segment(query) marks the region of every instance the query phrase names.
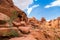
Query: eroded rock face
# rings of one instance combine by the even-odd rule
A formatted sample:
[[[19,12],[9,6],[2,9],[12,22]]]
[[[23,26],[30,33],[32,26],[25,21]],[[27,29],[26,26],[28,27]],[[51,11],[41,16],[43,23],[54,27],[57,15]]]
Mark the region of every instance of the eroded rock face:
[[[4,37],[4,36],[7,37],[5,36],[11,37],[9,36],[16,35],[14,36],[15,38],[11,38],[7,40],[60,40],[60,17],[56,18],[58,19],[49,20],[51,21],[46,21],[45,17],[44,19],[43,17],[40,21],[33,17],[34,18],[27,18],[27,16],[23,11],[18,8],[13,4],[12,0],[0,0],[0,37]],[[9,20],[12,15],[12,13],[15,13],[16,11],[17,15],[16,14],[17,18],[16,18],[12,21],[12,25],[14,26],[10,26],[10,24],[6,22],[5,21],[5,20]],[[16,36],[18,36],[15,34],[18,33],[19,37],[15,37]],[[14,33],[13,29],[14,30],[15,30],[16,33]],[[0,39],[2,40],[3,39],[6,40],[4,38]],[[2,24],[1,25],[1,23],[2,23]],[[5,23],[5,24],[4,25],[4,23]],[[11,33],[11,31],[12,31],[12,32]]]
[[[12,23],[13,23],[13,21],[17,22],[19,20],[19,22],[23,21],[25,22],[28,21],[27,15],[25,14],[26,13],[21,10],[14,5],[12,0],[0,0],[0,28],[2,29],[0,31],[2,35],[1,36],[3,36],[5,32],[6,33],[6,31],[8,31],[7,33],[9,32],[10,29],[12,29],[10,28],[12,26],[7,22],[7,20],[11,20],[10,17],[13,17],[13,16],[16,13],[17,15],[16,15],[18,17],[12,21],[12,23],[11,23],[13,25],[12,28],[14,25]],[[18,19],[17,21],[16,19]],[[5,28],[3,29],[3,28]],[[5,30],[5,29],[7,29]],[[19,31],[18,29],[17,29]],[[2,31],[4,31],[2,32]],[[18,18],[19,18],[19,19]],[[15,21],[16,20],[16,21]],[[17,27],[16,27],[17,28]],[[13,30],[14,30],[14,29]],[[7,35],[6,36],[7,36]]]
[[[0,0],[0,13],[6,14],[7,16],[11,17],[12,15],[12,13],[17,12],[18,15],[17,16],[22,20],[27,21],[27,15],[24,13],[26,12],[24,12],[18,8],[14,5],[12,0]]]
[[[7,20],[10,20],[10,17],[2,13],[0,13],[0,27],[3,26],[7,26],[5,27],[9,26],[9,23],[8,25]]]
[[[9,39],[10,40],[38,40],[36,39],[32,36],[27,36],[25,37],[21,37]]]
[[[9,16],[6,15],[2,13],[0,13],[0,20],[10,20]]]
[[[19,33],[19,37],[11,38],[8,40],[59,40],[60,38],[60,30],[59,25],[60,23],[59,22],[60,20],[56,19],[50,21],[46,21],[43,23],[38,23],[41,21],[39,21],[34,18],[30,19],[27,21],[29,24],[26,24],[26,22],[18,20],[20,19],[18,17],[15,21],[15,22],[12,23],[14,24],[19,27],[14,27],[17,29],[12,28],[15,30],[19,30],[16,32]],[[1,26],[0,31],[0,35],[3,36],[4,34],[8,32],[9,34],[10,28],[2,28]],[[7,36],[7,35],[6,34],[6,36]]]

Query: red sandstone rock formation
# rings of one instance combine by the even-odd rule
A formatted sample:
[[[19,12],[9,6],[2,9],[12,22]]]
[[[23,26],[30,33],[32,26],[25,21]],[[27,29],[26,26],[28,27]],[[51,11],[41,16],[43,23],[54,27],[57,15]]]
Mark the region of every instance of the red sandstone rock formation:
[[[0,0],[0,38],[1,36],[0,40],[4,40],[6,39],[4,38],[9,38],[5,40],[59,40],[60,40],[60,17],[58,17],[57,19],[49,20],[51,21],[46,21],[45,17],[44,19],[43,17],[40,21],[33,17],[34,18],[27,18],[27,16],[23,11],[18,8],[13,4],[12,0]],[[12,15],[12,12],[16,12],[18,15],[15,16],[19,16],[12,21],[12,25],[15,25],[12,27],[8,24],[9,23],[5,21],[8,20],[9,20]],[[12,37],[13,35],[14,37],[15,38]],[[17,34],[17,33],[18,33],[19,34]],[[17,36],[18,35],[18,38]],[[1,38],[2,38],[3,39],[1,39]]]
[[[19,25],[21,24],[21,21],[24,21],[25,22],[28,21],[27,15],[25,14],[25,12],[24,12],[15,6],[15,5],[14,5],[12,0],[0,0],[0,28],[2,29],[0,31],[2,35],[2,37],[4,35],[4,31],[6,33],[6,31],[8,31],[7,33],[9,32],[10,29],[13,27],[15,27],[17,25],[17,23],[19,20],[20,24]],[[14,17],[17,16],[17,18],[14,19],[14,20],[12,20],[12,23],[10,23],[9,25],[8,20],[11,20],[10,17]],[[14,16],[15,13],[17,14]],[[16,27],[19,32],[18,28]],[[11,26],[11,24],[14,26]],[[17,22],[15,23],[15,22]],[[3,29],[3,28],[5,28]],[[3,32],[2,31],[3,30]],[[6,30],[5,30],[6,29]],[[14,30],[14,29],[13,29]],[[1,35],[0,35],[1,36]],[[7,35],[6,36],[7,36]]]
[[[46,20],[43,16],[41,19],[41,22],[45,22]]]
[[[27,21],[27,15],[24,13],[26,12],[24,12],[18,8],[13,4],[12,0],[0,0],[0,13],[6,14],[6,15],[11,17],[14,12],[17,12],[18,15],[17,16],[22,20]]]

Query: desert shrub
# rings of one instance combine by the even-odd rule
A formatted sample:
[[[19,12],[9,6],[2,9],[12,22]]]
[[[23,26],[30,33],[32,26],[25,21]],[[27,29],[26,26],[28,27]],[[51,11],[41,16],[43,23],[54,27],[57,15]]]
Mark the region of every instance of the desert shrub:
[[[16,32],[18,31],[12,30],[8,33],[7,32],[3,34],[3,36],[14,37],[18,37],[20,35]]]
[[[58,40],[60,40],[59,36],[57,39]]]
[[[15,11],[12,11],[12,17],[11,15],[10,20],[7,20],[7,21],[11,27],[13,26],[12,23],[14,19],[18,17],[17,15],[19,14]]]
[[[16,11],[12,11],[12,16],[9,18],[11,19],[6,21],[8,22],[10,26],[8,27],[12,28],[13,26],[13,24],[12,23],[15,18],[17,18],[17,12]],[[5,35],[12,36],[18,36],[18,34],[15,30],[11,29],[11,32]]]

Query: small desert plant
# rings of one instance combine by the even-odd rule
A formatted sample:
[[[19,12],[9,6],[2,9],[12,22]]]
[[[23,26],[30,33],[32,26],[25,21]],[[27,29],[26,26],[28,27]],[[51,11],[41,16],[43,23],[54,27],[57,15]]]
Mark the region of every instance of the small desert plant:
[[[19,14],[15,11],[13,11],[12,13],[12,17],[11,15],[10,20],[8,20],[8,22],[12,28],[12,25],[13,27],[12,23],[14,19],[18,17],[17,15]]]
[[[12,23],[15,18],[17,18],[17,13],[18,12],[14,11],[13,10],[12,15],[10,18],[11,19],[6,21],[8,22],[10,26],[9,27],[11,28],[11,32],[7,34],[9,35],[7,36],[18,36],[18,33],[14,30],[12,29],[13,25]]]
[[[58,40],[60,40],[59,36],[57,39]]]
[[[17,37],[20,35],[18,34],[17,31],[12,30],[8,35],[8,36]]]
[[[60,40],[60,37],[57,35],[55,35],[56,40]]]
[[[3,36],[14,37],[18,37],[19,36],[17,32],[18,31],[12,30],[8,33],[7,32],[3,34]]]

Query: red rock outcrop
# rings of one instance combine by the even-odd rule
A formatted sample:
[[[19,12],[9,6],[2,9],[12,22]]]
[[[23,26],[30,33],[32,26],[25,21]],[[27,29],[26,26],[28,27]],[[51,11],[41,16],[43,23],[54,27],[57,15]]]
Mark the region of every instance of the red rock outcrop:
[[[11,25],[13,25],[13,27],[15,27],[16,25],[13,24],[16,22],[17,23],[18,21],[20,22],[23,21],[25,22],[28,21],[28,19],[26,13],[21,10],[14,5],[12,0],[0,0],[0,28],[1,30],[0,31],[2,35],[0,35],[0,36],[3,36],[4,35],[4,33],[8,33],[10,29],[12,29],[11,27]],[[16,17],[17,16],[17,18],[14,19],[14,20],[12,20],[12,23],[9,24],[8,22],[11,19],[11,17]],[[19,32],[18,28],[16,27]],[[2,32],[2,30],[4,31]],[[8,32],[5,32],[8,31]],[[14,28],[13,29],[14,30]],[[5,29],[7,29],[5,30]],[[16,13],[16,14],[15,13]],[[15,14],[15,15],[14,14]],[[11,21],[10,21],[11,22]],[[4,29],[3,29],[4,28]],[[7,35],[6,35],[7,36]]]
[[[24,13],[26,12],[24,12],[18,8],[13,4],[12,0],[0,0],[0,40],[6,40],[5,38],[9,38],[7,40],[60,40],[60,17],[56,18],[58,19],[49,20],[51,21],[46,21],[46,20],[43,16],[42,19],[40,21],[33,17],[34,18],[27,18],[27,15]],[[14,14],[12,13],[17,13],[17,15],[14,15],[18,17],[16,18],[12,21],[12,25],[14,26],[12,26],[6,21],[11,19],[9,18]],[[14,37],[15,38],[12,37],[13,35]]]
[[[19,15],[16,15],[22,20],[27,21],[27,15],[24,13],[26,12],[24,12],[18,8],[14,5],[12,0],[0,0],[0,13],[6,14],[7,16],[11,17],[14,12],[15,12]]]

